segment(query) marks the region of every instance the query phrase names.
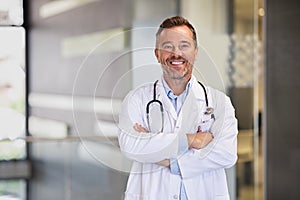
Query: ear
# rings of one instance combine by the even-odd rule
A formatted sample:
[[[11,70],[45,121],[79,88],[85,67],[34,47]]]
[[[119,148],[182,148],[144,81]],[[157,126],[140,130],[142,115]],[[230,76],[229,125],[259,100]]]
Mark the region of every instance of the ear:
[[[198,48],[199,50],[198,45],[195,50],[195,60],[197,60],[198,56]]]
[[[159,50],[156,48],[155,47],[154,53],[156,57],[158,62],[160,63],[159,54]]]

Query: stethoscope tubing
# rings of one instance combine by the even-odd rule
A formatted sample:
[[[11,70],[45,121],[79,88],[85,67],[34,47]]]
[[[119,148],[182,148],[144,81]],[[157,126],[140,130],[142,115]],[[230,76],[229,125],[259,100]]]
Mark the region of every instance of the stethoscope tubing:
[[[153,99],[147,103],[146,108],[146,112],[147,120],[149,131],[151,131],[150,126],[150,119],[149,113],[150,105],[153,103],[157,103],[159,104],[162,116],[162,125],[161,132],[163,132],[164,126],[164,110],[163,105],[161,101],[156,99],[156,88],[158,81],[157,79],[154,83],[153,88]],[[208,115],[210,114],[212,119],[215,119],[215,117],[213,113],[214,109],[211,107],[209,107],[208,98],[207,92],[205,87],[202,83],[198,81],[198,82],[201,86],[204,92],[206,105],[206,110],[204,114]]]
[[[162,102],[156,99],[156,88],[158,81],[159,80],[156,80],[153,87],[153,100],[149,101],[146,106],[146,112],[148,127],[151,132],[150,127],[150,121],[149,117],[150,119],[149,113],[150,105],[153,103],[158,103],[160,105],[160,109],[162,117],[162,127],[160,131],[163,132],[164,126],[164,111]]]

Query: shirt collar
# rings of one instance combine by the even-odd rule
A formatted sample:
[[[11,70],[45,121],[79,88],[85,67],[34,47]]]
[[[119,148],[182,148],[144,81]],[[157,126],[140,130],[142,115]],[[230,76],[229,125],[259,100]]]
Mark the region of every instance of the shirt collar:
[[[174,99],[178,97],[178,96],[177,96],[173,94],[172,90],[170,88],[165,80],[163,76],[162,77],[162,83],[166,93],[169,98]],[[192,76],[192,77],[189,81],[186,86],[186,88],[183,93],[179,95],[179,96],[184,95],[188,94],[189,90],[189,87],[190,89],[192,83],[194,80],[194,76]]]

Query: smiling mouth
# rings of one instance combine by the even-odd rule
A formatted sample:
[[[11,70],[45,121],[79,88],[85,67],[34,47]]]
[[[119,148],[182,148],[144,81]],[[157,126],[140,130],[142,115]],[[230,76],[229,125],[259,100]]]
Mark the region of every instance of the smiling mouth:
[[[184,61],[174,61],[170,62],[172,65],[180,65],[184,64]]]
[[[170,61],[169,63],[174,66],[181,65],[185,64],[185,61]]]

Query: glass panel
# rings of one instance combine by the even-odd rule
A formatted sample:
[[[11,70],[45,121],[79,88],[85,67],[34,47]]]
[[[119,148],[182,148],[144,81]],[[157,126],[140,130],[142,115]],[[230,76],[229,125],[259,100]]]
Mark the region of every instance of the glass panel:
[[[26,200],[26,181],[24,180],[0,180],[0,199],[3,200]]]
[[[235,0],[233,16],[234,20],[234,28],[233,32],[230,36],[231,46],[231,57],[230,64],[231,68],[230,75],[232,81],[231,94],[236,110],[236,114],[239,121],[239,159],[237,164],[238,196],[238,200],[257,199],[262,199],[262,162],[260,140],[261,142],[260,125],[260,117],[262,109],[262,98],[261,94],[262,88],[262,80],[263,62],[261,29],[262,23],[262,17],[264,13],[262,6],[262,0]]]
[[[50,141],[33,142],[31,146],[32,152],[32,164],[34,165],[35,175],[30,179],[29,188],[30,199],[34,199],[53,200],[53,199],[78,200],[86,199],[93,200],[103,199],[108,200],[122,199],[126,187],[127,177],[127,173],[121,173],[105,165],[102,160],[95,158],[100,155],[108,154],[111,162],[117,162],[119,165],[118,159],[113,156],[112,155],[113,148],[108,152],[106,144],[97,142],[90,142],[97,146],[97,150],[86,147],[86,143],[80,140],[70,142],[68,141],[57,141],[54,140]]]
[[[237,199],[242,200],[251,199],[262,199],[261,188],[262,182],[261,177],[261,157],[259,153],[260,148],[259,119],[261,108],[261,96],[259,95],[262,87],[262,63],[261,18],[264,13],[262,6],[262,0],[226,0],[222,1],[200,0],[191,0],[189,1],[181,1],[181,7],[182,15],[191,21],[194,25],[197,31],[200,48],[198,61],[194,68],[194,72],[198,79],[215,88],[225,92],[230,96],[235,109],[239,124],[238,147],[238,152],[239,158],[235,168],[227,170],[228,180],[231,199]]]
[[[25,36],[25,30],[21,27],[0,27],[0,44],[1,42],[0,51],[0,121],[5,122],[0,124],[0,160],[22,159],[26,157],[26,146],[24,140],[19,138],[24,138],[25,134],[25,70],[24,66]]]
[[[0,3],[0,25],[22,25],[23,23],[23,5],[22,0],[1,0]]]

